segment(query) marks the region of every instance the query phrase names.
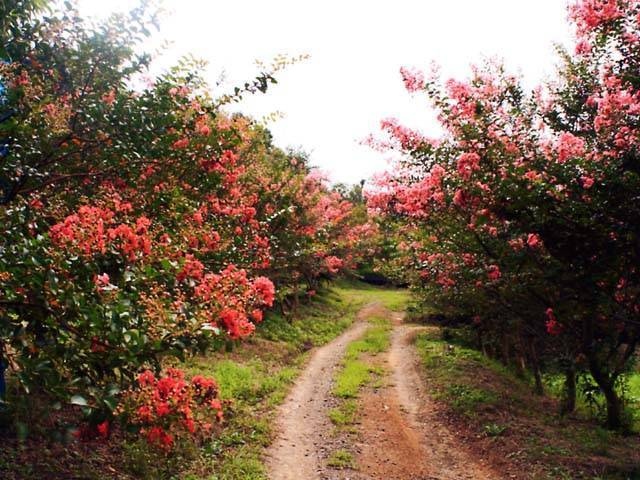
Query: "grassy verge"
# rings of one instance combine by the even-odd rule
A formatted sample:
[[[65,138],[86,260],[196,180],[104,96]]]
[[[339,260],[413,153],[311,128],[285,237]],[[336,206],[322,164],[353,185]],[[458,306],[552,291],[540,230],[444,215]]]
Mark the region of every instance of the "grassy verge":
[[[582,418],[559,418],[556,397],[535,397],[527,380],[518,379],[512,372],[473,349],[441,339],[440,329],[434,327],[417,338],[416,345],[424,362],[425,372],[434,397],[439,403],[443,416],[447,417],[472,439],[471,443],[481,456],[489,459],[517,478],[546,479],[562,479],[621,480],[640,479],[640,436],[624,436],[604,430],[595,421]]]

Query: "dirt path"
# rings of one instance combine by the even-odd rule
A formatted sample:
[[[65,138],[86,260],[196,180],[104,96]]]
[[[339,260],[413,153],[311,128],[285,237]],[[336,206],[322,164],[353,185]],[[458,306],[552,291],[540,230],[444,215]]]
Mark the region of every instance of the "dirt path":
[[[438,417],[419,372],[419,360],[411,344],[422,327],[403,325],[399,314],[393,314],[394,326],[391,347],[383,364],[390,372],[390,381],[388,385],[376,390],[370,390],[362,397],[361,452],[358,458],[359,470],[365,479],[411,480],[457,480],[461,479],[498,480],[502,477],[465,451],[458,437],[445,426]]]
[[[323,480],[332,479],[369,480],[446,480],[461,479],[498,480],[503,477],[496,473],[469,454],[454,433],[441,423],[430,400],[419,372],[419,361],[411,342],[421,327],[402,325],[402,315],[385,310],[377,303],[364,308],[351,328],[334,341],[314,352],[307,366],[279,411],[278,437],[268,452],[267,463],[270,480]],[[347,345],[362,335],[368,326],[364,319],[380,313],[391,315],[394,325],[390,350],[384,355],[378,356],[374,361],[386,369],[389,374],[387,384],[379,388],[367,388],[361,396],[357,439],[350,449],[356,453],[357,471],[333,471],[325,466],[328,449],[335,448],[336,438],[327,414],[334,401],[331,394],[332,381]]]
[[[348,344],[355,340],[363,334],[368,324],[363,320],[381,309],[380,304],[372,304],[365,307],[360,311],[354,324],[338,338],[314,352],[303,373],[296,382],[289,395],[279,410],[277,417],[279,435],[267,453],[267,464],[270,480],[305,480],[318,479],[323,469],[324,440],[330,441],[332,426],[327,415],[328,405],[331,400],[332,381]]]

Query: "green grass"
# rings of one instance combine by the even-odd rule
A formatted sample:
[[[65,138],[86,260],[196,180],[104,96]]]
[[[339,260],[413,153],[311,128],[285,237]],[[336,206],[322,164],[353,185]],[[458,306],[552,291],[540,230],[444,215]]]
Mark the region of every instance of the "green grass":
[[[341,469],[354,468],[354,459],[352,454],[348,451],[344,449],[339,449],[331,454],[327,462],[330,467]]]
[[[366,362],[361,360],[362,354],[368,354],[375,355],[385,351],[389,347],[390,339],[391,324],[388,319],[380,318],[370,318],[372,326],[367,329],[362,338],[350,343],[347,347],[343,361],[343,366],[335,380],[335,385],[333,391],[334,395],[341,398],[353,398],[357,397],[359,391],[362,386],[369,382],[372,373],[380,373],[380,369],[370,365]]]
[[[386,308],[392,311],[402,312],[406,310],[412,298],[410,291],[406,289],[402,289],[372,286],[364,283],[347,280],[342,280],[335,283],[335,290],[339,292],[347,299],[354,299],[352,298],[362,299],[364,303],[379,302]]]
[[[425,366],[437,381],[438,388],[433,392],[434,397],[445,402],[456,411],[470,417],[474,417],[477,411],[482,408],[489,408],[498,402],[498,393],[466,382],[467,371],[464,366],[481,366],[489,369],[498,375],[503,376],[509,375],[503,366],[483,356],[481,352],[456,344],[451,344],[439,338],[438,330],[418,335],[416,345]]]
[[[339,427],[344,427],[349,426],[355,423],[358,405],[355,399],[349,399],[341,402],[339,406],[330,410],[329,413],[329,417],[333,424]]]
[[[505,425],[501,425],[494,423],[491,423],[484,425],[483,430],[486,435],[490,437],[496,437],[501,435],[506,431],[508,427]]]
[[[353,398],[357,397],[360,388],[368,382],[370,378],[370,370],[369,365],[364,362],[357,360],[349,360],[344,366],[336,379],[336,383],[333,391],[335,395],[341,398]]]
[[[443,393],[439,397],[444,399],[456,410],[468,416],[473,416],[480,407],[486,405],[492,405],[497,403],[498,397],[496,393],[484,389],[472,387],[464,384],[455,384],[447,386]]]
[[[373,326],[369,327],[361,339],[355,341],[348,345],[345,354],[345,359],[348,360],[357,358],[363,353],[377,354],[387,350],[390,342],[389,335],[391,328],[391,324],[389,320],[385,318],[375,317],[368,320]]]

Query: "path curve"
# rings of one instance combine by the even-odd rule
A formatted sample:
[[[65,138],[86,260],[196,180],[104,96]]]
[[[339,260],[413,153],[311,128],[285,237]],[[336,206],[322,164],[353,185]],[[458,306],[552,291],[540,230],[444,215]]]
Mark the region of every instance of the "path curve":
[[[330,434],[332,427],[327,415],[327,403],[331,395],[332,381],[335,375],[335,370],[340,364],[348,344],[360,337],[368,326],[364,320],[374,311],[380,309],[380,303],[372,303],[360,310],[353,325],[341,335],[328,344],[313,351],[304,371],[295,383],[286,400],[280,407],[277,416],[277,437],[267,452],[266,462],[270,480],[310,480],[319,478],[322,467],[320,456],[324,437]]]

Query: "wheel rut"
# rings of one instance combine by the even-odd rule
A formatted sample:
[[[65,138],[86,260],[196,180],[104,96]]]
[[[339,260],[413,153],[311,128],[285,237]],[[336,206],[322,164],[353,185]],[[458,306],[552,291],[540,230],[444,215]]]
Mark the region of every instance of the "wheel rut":
[[[380,389],[370,389],[362,398],[362,422],[360,426],[361,453],[358,457],[360,480],[386,479],[401,480],[497,480],[503,477],[467,451],[460,438],[443,423],[420,374],[421,364],[413,345],[416,337],[424,327],[402,324],[402,314],[394,313],[392,318],[394,325],[389,352],[382,365],[389,371],[389,383]]]
[[[278,411],[277,437],[267,452],[266,462],[270,480],[286,480],[319,479],[323,468],[322,458],[325,451],[325,445],[332,434],[332,425],[327,414],[329,404],[331,400],[331,390],[336,368],[339,366],[348,344],[360,337],[368,326],[366,319],[382,307],[376,303],[365,306],[359,313],[353,325],[339,337],[314,351],[302,374],[295,383],[288,396]]]

